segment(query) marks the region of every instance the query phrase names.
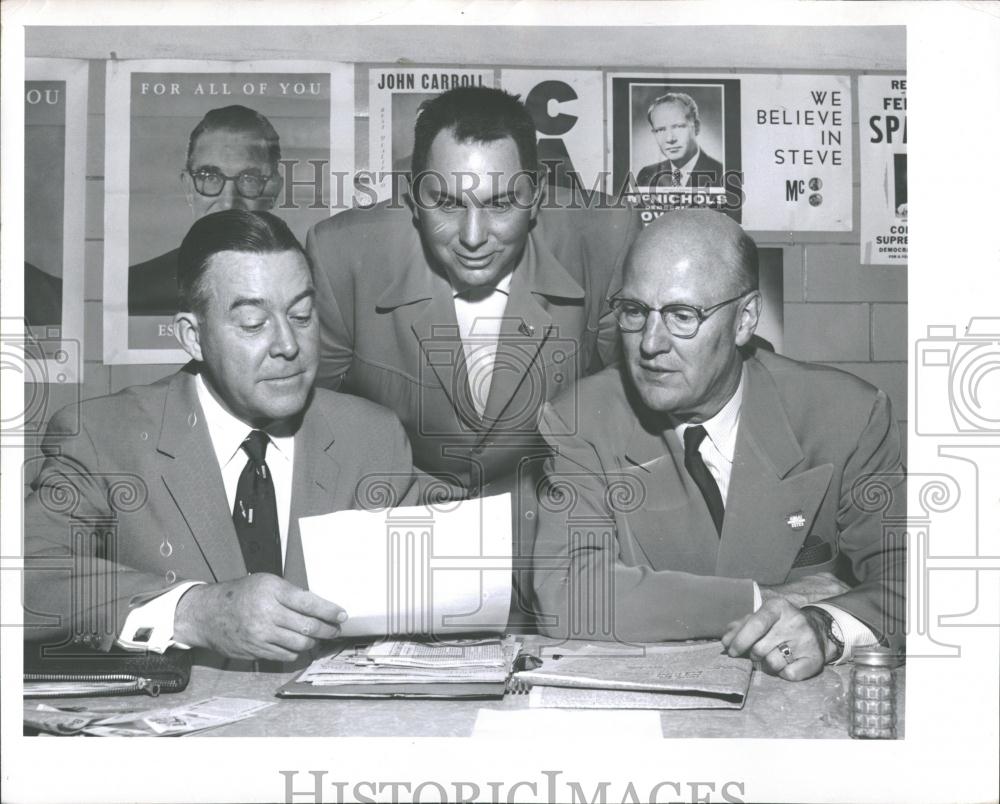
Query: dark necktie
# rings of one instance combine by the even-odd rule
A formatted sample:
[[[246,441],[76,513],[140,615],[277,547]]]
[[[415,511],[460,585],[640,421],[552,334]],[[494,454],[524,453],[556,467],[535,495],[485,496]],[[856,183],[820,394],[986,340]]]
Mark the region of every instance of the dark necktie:
[[[671,186],[677,187],[681,186],[681,179],[682,175],[680,170],[674,167],[671,173]]]
[[[265,459],[269,439],[266,433],[254,429],[243,442],[242,447],[249,458],[238,480],[233,516],[233,520],[248,573],[265,572],[282,576],[282,564],[279,527],[274,487]]]
[[[702,493],[718,533],[721,537],[724,514],[724,507],[719,488],[711,473],[703,460],[698,448],[707,434],[703,426],[696,425],[685,428],[684,435],[685,456],[684,461],[685,467]]]

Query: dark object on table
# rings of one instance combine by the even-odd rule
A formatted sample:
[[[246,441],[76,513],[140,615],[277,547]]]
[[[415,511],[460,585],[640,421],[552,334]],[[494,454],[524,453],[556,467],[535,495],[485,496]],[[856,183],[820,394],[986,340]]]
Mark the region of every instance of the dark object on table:
[[[115,649],[107,653],[93,653],[45,651],[42,646],[26,643],[24,665],[24,697],[38,698],[47,697],[132,695],[142,693],[153,696],[168,692],[182,691],[189,682],[191,666],[190,651],[171,649],[162,654]]]

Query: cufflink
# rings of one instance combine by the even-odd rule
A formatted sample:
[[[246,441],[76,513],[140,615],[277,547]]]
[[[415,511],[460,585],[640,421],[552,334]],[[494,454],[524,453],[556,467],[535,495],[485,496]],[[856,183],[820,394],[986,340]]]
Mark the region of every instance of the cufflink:
[[[149,627],[138,628],[134,634],[132,641],[137,642],[148,643],[152,635],[153,629]]]

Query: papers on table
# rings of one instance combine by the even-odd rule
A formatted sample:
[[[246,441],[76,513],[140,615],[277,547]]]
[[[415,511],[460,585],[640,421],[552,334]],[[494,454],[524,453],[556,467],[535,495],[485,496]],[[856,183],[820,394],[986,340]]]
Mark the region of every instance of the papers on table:
[[[45,704],[24,705],[24,724],[49,734],[66,735],[86,734],[92,736],[178,736],[202,731],[249,718],[258,712],[274,705],[274,703],[240,698],[215,697],[188,704],[171,707],[111,714],[82,710],[78,707],[60,708]]]
[[[728,657],[718,641],[691,645],[648,644],[614,652],[606,645],[563,646],[564,653],[543,658],[541,667],[516,673],[515,678],[519,684],[531,686],[529,704],[533,707],[652,709],[741,708],[747,695],[753,668],[750,659]]]
[[[510,605],[512,572],[510,494],[433,506],[416,506],[370,511],[344,511],[298,520],[310,590],[344,608],[349,615],[341,631],[344,637],[395,635],[432,635],[436,637],[473,633],[501,633],[506,625]]]

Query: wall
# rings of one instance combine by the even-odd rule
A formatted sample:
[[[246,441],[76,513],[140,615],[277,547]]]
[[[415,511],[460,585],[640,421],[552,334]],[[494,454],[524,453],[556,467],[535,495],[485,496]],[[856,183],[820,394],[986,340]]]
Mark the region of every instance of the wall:
[[[851,233],[751,232],[760,245],[784,247],[784,352],[791,357],[827,363],[858,374],[888,392],[905,434],[907,338],[907,272],[905,266],[860,266],[859,256],[859,169],[857,123],[857,75],[872,72],[905,71],[905,33],[902,28],[738,28],[730,26],[665,28],[413,28],[383,27],[245,28],[27,28],[26,55],[90,59],[90,85],[87,158],[85,379],[81,387],[48,386],[48,411],[78,398],[102,395],[133,384],[150,382],[174,371],[174,366],[105,366],[102,361],[102,311],[104,152],[104,81],[107,59],[133,58],[262,59],[323,59],[386,64],[437,64],[502,67],[506,66],[750,72],[822,72],[851,75],[853,93],[854,219]],[[355,124],[359,167],[367,151],[367,86],[359,83]],[[26,388],[26,394],[39,394],[42,389]]]

